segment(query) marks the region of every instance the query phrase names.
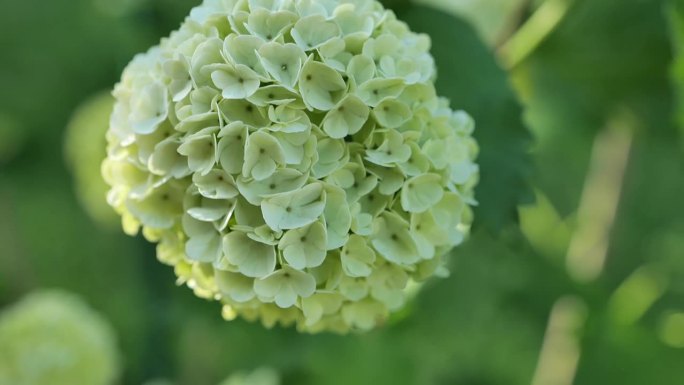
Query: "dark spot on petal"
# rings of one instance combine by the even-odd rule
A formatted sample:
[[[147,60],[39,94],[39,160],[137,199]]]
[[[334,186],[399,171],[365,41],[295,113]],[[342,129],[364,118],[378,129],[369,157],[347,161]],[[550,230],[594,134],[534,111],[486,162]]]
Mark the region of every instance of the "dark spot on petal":
[[[372,92],[374,95],[378,95],[379,94],[379,90],[375,89],[377,90],[373,90]]]
[[[386,113],[387,112],[389,111],[389,107],[388,106],[384,106],[383,109]]]
[[[276,96],[272,93],[270,93],[266,96],[270,99],[272,99]]]
[[[292,211],[292,207],[287,207],[286,210],[286,212],[291,213]]]
[[[260,154],[265,154],[266,152],[267,151],[263,148],[260,148],[259,151]]]
[[[251,105],[247,105],[246,107],[246,111],[251,113],[252,111],[253,113],[253,106]]]
[[[344,112],[345,109],[344,106],[340,106],[338,109],[339,112]]]
[[[270,189],[273,190],[276,188],[276,184],[275,183],[271,183],[269,186]]]
[[[307,75],[306,78],[307,81],[311,81],[312,79],[312,75]]]
[[[283,64],[282,66],[281,64],[281,71],[287,71],[288,67],[288,65],[287,64]]]
[[[392,233],[391,238],[393,241],[397,241],[398,239],[398,238],[397,234],[393,234]]]
[[[303,236],[303,237],[300,238],[300,242],[304,243],[305,241],[306,243],[307,238]]]

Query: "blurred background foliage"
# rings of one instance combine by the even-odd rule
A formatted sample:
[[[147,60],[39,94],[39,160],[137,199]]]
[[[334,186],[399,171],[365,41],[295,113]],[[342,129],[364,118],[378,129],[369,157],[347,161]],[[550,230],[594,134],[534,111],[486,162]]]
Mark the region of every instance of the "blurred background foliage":
[[[124,365],[119,384],[139,384],[154,378],[168,378],[181,385],[216,384],[233,372],[267,366],[279,371],[284,385],[411,384],[510,385],[584,384],[670,385],[684,380],[684,128],[684,1],[645,0],[385,0],[415,30],[431,34],[439,72],[438,90],[457,108],[467,109],[477,119],[482,171],[476,224],[471,240],[454,252],[451,278],[427,284],[416,300],[386,327],[363,335],[301,335],[290,329],[269,330],[239,320],[227,323],[218,316],[218,305],[196,299],[188,289],[175,287],[172,270],[155,261],[153,244],[123,235],[115,218],[102,206],[104,186],[98,176],[108,112],[108,92],[129,59],[175,29],[197,0],[0,0],[0,85],[0,307],[9,306],[26,293],[40,287],[56,287],[77,293],[114,324]]]

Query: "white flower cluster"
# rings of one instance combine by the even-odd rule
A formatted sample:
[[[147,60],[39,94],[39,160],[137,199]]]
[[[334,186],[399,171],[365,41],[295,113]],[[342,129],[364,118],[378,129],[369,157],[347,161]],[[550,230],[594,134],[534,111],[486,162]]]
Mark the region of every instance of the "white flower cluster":
[[[45,290],[29,294],[19,302],[5,309],[0,314],[0,385],[71,385],[78,384],[101,385],[110,385],[116,382],[119,372],[119,358],[114,331],[109,323],[75,295],[65,292],[53,290]]]
[[[147,239],[158,243],[158,259],[174,266],[180,281],[188,284],[198,296],[223,301],[225,318],[261,319],[267,326],[296,323],[301,331],[371,329],[404,304],[408,285],[444,273],[444,255],[461,243],[472,219],[473,189],[478,177],[477,146],[471,135],[475,124],[466,113],[451,111],[447,100],[437,97],[434,86],[435,70],[428,36],[413,33],[389,11],[373,0],[208,0],[193,10],[180,29],[146,53],[135,57],[113,92],[117,100],[110,125],[108,157],[103,166],[103,176],[112,187],[107,200],[122,216],[125,231],[134,235],[141,226]]]

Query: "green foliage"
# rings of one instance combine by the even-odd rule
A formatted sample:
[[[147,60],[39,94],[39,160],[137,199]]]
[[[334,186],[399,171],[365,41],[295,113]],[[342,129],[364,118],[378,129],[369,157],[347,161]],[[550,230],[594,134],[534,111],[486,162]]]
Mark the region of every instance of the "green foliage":
[[[672,48],[675,58],[671,70],[671,75],[675,85],[675,93],[677,96],[677,121],[680,127],[684,127],[684,1],[678,0],[672,0],[666,10],[670,23]],[[684,128],[682,128],[682,142],[684,145]]]

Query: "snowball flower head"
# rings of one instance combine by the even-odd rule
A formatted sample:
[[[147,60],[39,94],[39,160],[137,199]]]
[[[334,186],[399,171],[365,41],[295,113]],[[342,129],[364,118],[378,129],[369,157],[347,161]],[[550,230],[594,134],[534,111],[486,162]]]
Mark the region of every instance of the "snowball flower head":
[[[77,297],[67,293],[56,291],[45,291],[31,294],[16,305],[5,310],[0,316],[0,385],[66,385],[81,384],[104,385],[114,384],[118,373],[118,356],[113,331],[107,322],[86,305]]]
[[[117,100],[110,123],[108,157],[103,166],[104,177],[112,187],[107,200],[122,215],[124,229],[133,235],[141,228],[147,239],[158,243],[158,259],[175,267],[176,275],[200,296],[222,301],[224,318],[260,319],[266,326],[295,323],[302,332],[371,330],[404,304],[409,285],[445,273],[444,256],[462,241],[469,227],[478,168],[473,162],[478,148],[471,135],[475,124],[465,112],[450,110],[448,101],[435,95],[435,68],[428,36],[414,33],[391,12],[372,0],[208,0],[192,11],[179,30],[131,62],[113,93]]]

